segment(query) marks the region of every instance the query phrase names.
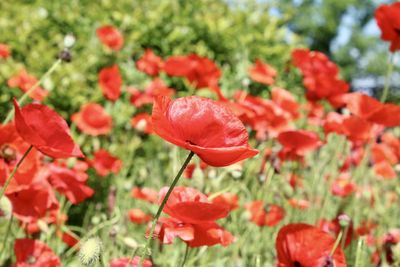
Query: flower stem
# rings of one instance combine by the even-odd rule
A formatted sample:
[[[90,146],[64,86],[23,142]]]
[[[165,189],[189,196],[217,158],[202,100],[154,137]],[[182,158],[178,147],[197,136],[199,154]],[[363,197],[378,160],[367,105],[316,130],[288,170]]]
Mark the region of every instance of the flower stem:
[[[184,267],[185,264],[187,260],[189,252],[189,247],[187,244],[186,247],[184,257],[182,262],[180,266],[180,267]]]
[[[7,179],[5,183],[0,192],[0,201],[3,196],[10,182],[14,176],[19,167],[27,156],[33,147],[32,144],[25,152],[21,158],[17,163],[16,165]]]
[[[389,57],[388,67],[386,75],[385,80],[384,88],[381,97],[380,102],[384,103],[385,102],[388,95],[391,79],[391,77],[393,72],[394,62],[393,63],[394,58],[394,54],[391,54]]]
[[[338,236],[330,253],[330,255],[332,258],[336,250],[341,242],[342,237],[343,235],[343,231],[340,231]]]
[[[10,234],[13,221],[13,219],[14,217],[12,213],[11,216],[8,222],[7,229],[5,233],[5,235],[2,242],[2,246],[0,252],[0,263],[1,261],[3,256],[3,252],[5,252],[5,250],[9,234]]]
[[[57,69],[57,67],[61,64],[62,60],[58,58],[43,76],[27,91],[24,93],[18,101],[21,105],[25,102],[26,98],[43,82],[45,78],[46,78]],[[3,124],[5,124],[9,122],[12,119],[13,115],[13,110],[14,109],[10,110],[5,119],[3,122]]]
[[[146,243],[142,254],[139,262],[138,267],[142,267],[142,265],[145,259],[145,257],[149,248],[158,220],[167,201],[173,190],[180,178],[182,174],[191,160],[194,155],[195,154],[191,151],[190,153],[183,164],[181,168],[175,177],[170,186],[169,189],[161,203],[153,220],[152,223],[151,229]],[[131,257],[130,262],[132,259]]]

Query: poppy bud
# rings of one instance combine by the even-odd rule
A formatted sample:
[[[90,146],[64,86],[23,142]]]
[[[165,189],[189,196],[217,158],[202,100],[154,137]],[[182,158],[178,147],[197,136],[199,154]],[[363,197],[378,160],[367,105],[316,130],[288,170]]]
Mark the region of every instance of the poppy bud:
[[[65,62],[71,62],[72,58],[72,55],[70,51],[68,50],[70,49],[64,49],[58,54],[58,58]]]
[[[100,256],[102,252],[102,244],[101,240],[97,237],[93,237],[95,238],[90,238],[85,241],[82,245],[80,249],[79,254],[81,264],[88,266],[92,266],[98,263],[100,259]]]
[[[64,38],[64,45],[66,48],[70,48],[74,46],[76,39],[72,34],[67,34]]]
[[[12,205],[10,201],[7,197],[5,197],[0,199],[0,218],[2,217],[6,217],[4,218],[9,219],[11,217],[12,211]]]
[[[124,244],[130,248],[134,249],[138,248],[139,245],[138,244],[133,238],[125,237],[123,240]]]
[[[349,226],[350,222],[351,224],[351,219],[348,215],[344,214],[342,214],[338,216],[339,223],[341,227],[345,228],[345,227]]]

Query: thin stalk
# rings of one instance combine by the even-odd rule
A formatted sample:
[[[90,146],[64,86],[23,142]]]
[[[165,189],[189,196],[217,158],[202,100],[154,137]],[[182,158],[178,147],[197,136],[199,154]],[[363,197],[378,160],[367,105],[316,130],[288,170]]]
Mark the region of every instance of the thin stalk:
[[[357,247],[356,256],[355,265],[353,266],[358,267],[362,267],[362,256],[363,252],[364,240],[365,239],[361,238],[358,240]]]
[[[184,257],[182,262],[180,266],[180,267],[184,267],[185,264],[187,260],[189,252],[189,247],[190,246],[186,245]]]
[[[381,97],[380,101],[383,103],[385,102],[388,95],[390,85],[391,77],[393,72],[394,62],[393,64],[394,54],[390,54],[389,59],[387,72],[386,74],[384,87],[383,92],[381,96]]]
[[[3,256],[3,251],[4,253],[6,249],[5,249],[9,234],[10,234],[13,221],[14,216],[13,215],[12,213],[11,216],[8,222],[8,223],[4,238],[3,239],[2,245],[0,253],[0,262]]]
[[[339,245],[343,235],[343,231],[340,231],[340,232],[336,240],[332,249],[330,253],[330,255],[332,258],[334,254]]]
[[[190,153],[183,164],[181,168],[172,182],[170,187],[157,211],[157,212],[152,222],[152,224],[150,232],[145,246],[139,262],[138,267],[142,267],[144,261],[152,239],[158,220],[167,201],[173,190],[180,178],[182,174],[191,160],[194,155],[195,154],[191,151]],[[131,257],[130,262],[131,262],[133,257]]]
[[[27,98],[45,79],[46,78],[55,71],[62,61],[61,59],[56,60],[53,64],[45,74],[32,86],[29,90],[24,93],[18,101],[21,105],[24,103]],[[3,122],[3,124],[5,124],[9,122],[12,119],[13,115],[13,110],[14,109],[10,110],[6,117],[6,118]]]
[[[16,165],[7,179],[4,185],[1,189],[0,194],[0,201],[3,196],[10,182],[14,176],[19,167],[27,156],[33,147],[32,144],[25,152],[21,158],[17,163]]]

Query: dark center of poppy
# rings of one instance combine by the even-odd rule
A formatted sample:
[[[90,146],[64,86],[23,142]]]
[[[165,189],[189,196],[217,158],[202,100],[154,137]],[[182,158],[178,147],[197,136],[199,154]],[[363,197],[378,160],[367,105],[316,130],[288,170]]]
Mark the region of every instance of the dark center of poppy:
[[[30,264],[34,264],[35,263],[37,259],[32,255],[31,255],[27,258],[26,263]]]
[[[334,267],[334,262],[331,256],[327,256],[325,259],[325,260],[322,266],[320,267]]]
[[[396,28],[394,29],[397,34],[400,35],[400,28]]]
[[[296,262],[293,262],[293,267],[302,267],[302,266],[298,261],[294,261]]]
[[[16,149],[10,145],[9,144],[5,144],[0,147],[0,158],[3,158],[6,162],[10,162],[16,159],[17,153]]]

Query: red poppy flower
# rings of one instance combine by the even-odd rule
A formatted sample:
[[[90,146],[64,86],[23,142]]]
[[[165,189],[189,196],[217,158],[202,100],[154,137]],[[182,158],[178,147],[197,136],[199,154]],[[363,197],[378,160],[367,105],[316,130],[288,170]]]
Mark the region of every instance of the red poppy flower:
[[[375,173],[379,176],[386,179],[394,179],[398,176],[397,175],[394,169],[390,163],[386,161],[384,161],[374,164],[373,168]]]
[[[136,115],[131,119],[131,124],[133,128],[134,128],[140,132],[143,132],[147,134],[151,134],[153,133],[152,118],[148,113],[140,113]]]
[[[136,67],[138,70],[143,72],[151,76],[157,76],[163,67],[163,61],[160,57],[156,56],[152,50],[153,49],[147,48],[145,51],[144,55],[136,62]]]
[[[237,195],[233,193],[224,193],[222,194],[221,194],[212,199],[212,202],[216,204],[228,206],[229,210],[230,211],[237,209],[239,206],[239,200]]]
[[[69,201],[73,204],[77,204],[82,202],[94,194],[94,190],[85,184],[89,177],[86,173],[74,170],[54,164],[51,164],[49,168],[50,171],[48,179],[50,183],[57,191],[66,196]]]
[[[289,205],[290,205],[294,208],[302,210],[308,209],[310,206],[310,202],[308,200],[302,199],[298,199],[292,198],[288,200]]]
[[[383,4],[378,7],[375,12],[375,18],[379,27],[381,30],[381,38],[386,41],[390,42],[390,51],[395,52],[396,50],[400,50],[400,20],[399,16],[400,10],[400,3],[398,2],[389,5]]]
[[[102,43],[106,46],[113,50],[120,50],[124,44],[124,40],[123,36],[118,29],[112,26],[108,25],[100,27],[96,30],[96,34]]]
[[[45,216],[48,211],[54,210],[58,210],[59,204],[54,193],[52,189],[48,183],[44,181],[39,181],[31,184],[29,188],[8,194],[6,195],[12,204],[14,216],[23,222],[29,223]]]
[[[163,244],[169,244],[173,243],[174,239],[178,237],[185,242],[191,247],[210,246],[214,245],[219,244],[226,246],[234,242],[234,238],[232,234],[224,229],[216,223],[212,222],[197,224],[190,224],[182,222],[174,218],[160,218],[160,224],[157,230],[157,235],[160,240]]]
[[[283,160],[301,160],[307,152],[317,149],[322,143],[319,138],[317,133],[303,130],[296,130],[292,131],[288,131],[280,133],[278,137],[278,141],[283,147],[279,153],[279,157]]]
[[[136,208],[132,209],[131,208],[128,212],[128,215],[131,222],[137,224],[145,224],[151,221],[152,217],[140,209]]]
[[[342,228],[340,224],[340,217],[342,216],[346,216],[347,218],[347,215],[343,214],[344,215],[339,215],[337,216],[332,220],[321,219],[319,223],[319,228],[325,232],[329,234],[335,239],[337,238]],[[350,244],[353,239],[354,234],[353,225],[352,221],[348,218],[349,222],[349,227],[348,225],[346,235],[347,236],[343,237],[345,240],[345,246],[351,245]]]
[[[344,254],[339,246],[331,257],[330,254],[335,242],[334,238],[316,227],[305,224],[288,224],[279,230],[276,240],[276,248],[278,260],[277,267],[317,267],[326,266],[345,267],[347,266]]]
[[[333,182],[331,186],[331,193],[336,196],[342,197],[346,197],[356,192],[357,189],[357,185],[352,181],[349,173],[341,173],[338,178],[336,178]]]
[[[94,103],[88,103],[83,106],[79,112],[72,115],[71,119],[83,133],[94,136],[96,136],[110,133],[112,126],[112,117],[108,114],[106,112],[102,106],[98,104]]]
[[[7,179],[17,163],[30,146],[30,144],[26,142],[20,137],[15,128],[14,123],[10,123],[5,125],[0,125],[0,186],[3,186],[6,180]],[[10,193],[29,187],[32,182],[37,179],[37,175],[36,175],[40,165],[40,154],[33,148],[16,171],[5,192]]]
[[[303,83],[307,90],[306,96],[309,101],[316,101],[322,99],[326,99],[335,107],[339,107],[343,105],[342,97],[349,91],[349,85],[344,81],[339,79],[339,69],[327,56],[320,52],[315,51],[311,51],[307,49],[296,49],[292,51],[293,64],[300,69],[303,75]]]
[[[113,155],[112,155],[107,151],[103,149],[100,149],[95,152],[94,153],[94,158],[91,160],[89,160],[89,164],[95,169],[97,174],[102,177],[106,176],[110,173],[112,173],[117,174],[120,170],[122,166],[122,161],[117,157]]]
[[[65,232],[62,232],[61,235],[61,239],[63,242],[64,243],[70,247],[72,247],[76,246],[79,242],[79,240],[74,236],[69,233]]]
[[[359,93],[350,93],[344,98],[348,109],[354,114],[370,122],[379,124],[383,125],[387,127],[395,127],[400,125],[400,106],[392,104],[384,104],[373,98],[365,94]]]
[[[38,80],[32,75],[28,74],[26,70],[25,69],[21,69],[18,75],[11,77],[7,82],[8,86],[11,87],[17,87],[23,91],[23,92],[27,92],[28,91],[36,84]],[[32,99],[40,101],[44,99],[48,94],[48,91],[37,85],[36,89],[29,93],[29,95]]]
[[[281,222],[285,215],[285,213],[284,209],[277,205],[272,204],[268,205],[266,205],[261,201],[254,201],[247,204],[246,204],[245,208],[250,212],[251,216],[251,221],[257,225],[260,226],[274,226]]]
[[[124,258],[120,258],[112,259],[110,263],[110,267],[137,267],[139,263],[140,259],[140,257],[139,256],[135,256],[129,265],[130,259],[129,257]],[[152,265],[151,261],[147,260],[146,259],[143,263],[142,267],[152,267]]]
[[[17,131],[22,138],[44,154],[54,158],[83,157],[83,155],[78,145],[76,145],[72,139],[68,126],[64,119],[53,110],[44,105],[38,104],[29,104],[21,109],[17,101],[14,98],[15,118],[15,126]]]
[[[172,101],[165,97],[157,97],[154,104],[153,109],[152,119],[154,131],[163,138],[172,143],[192,151],[198,155],[201,159],[209,165],[217,167],[227,166],[244,159],[255,156],[258,151],[249,147],[248,140],[248,133],[240,120],[225,107],[209,99],[194,96],[181,98]]]
[[[164,71],[170,76],[174,76],[183,77],[187,78],[190,83],[197,89],[207,88],[215,92],[221,97],[223,97],[218,87],[218,82],[221,75],[221,71],[213,61],[207,58],[199,56],[195,54],[192,54],[187,56],[173,56],[167,59],[164,65]]]
[[[189,163],[185,169],[183,174],[185,178],[190,179],[192,179],[194,171],[196,167],[196,164],[192,163],[190,165]]]
[[[8,45],[0,43],[0,58],[4,58],[2,59],[8,58],[10,54],[10,50],[8,46]]]
[[[99,73],[99,85],[105,97],[110,100],[113,101],[117,100],[120,97],[121,93],[122,78],[120,73],[119,70],[118,65],[114,64],[113,66],[109,67],[102,68]]]
[[[274,79],[277,74],[277,72],[273,67],[268,64],[263,62],[259,59],[258,58],[255,62],[254,66],[253,66],[249,69],[249,73],[250,77],[253,81],[268,85],[270,85],[274,84],[275,80]]]
[[[150,203],[156,203],[158,200],[158,192],[150,188],[144,187],[140,188],[138,187],[134,187],[131,192],[131,196],[136,199],[140,199]]]
[[[218,204],[210,203],[207,196],[193,188],[179,186],[174,188],[163,210],[167,214],[183,222],[193,224],[199,224],[214,221],[226,217],[230,211],[227,206]],[[168,187],[163,187],[159,193],[159,203],[163,200],[168,190]]]
[[[298,111],[299,111],[300,107],[295,98],[290,92],[282,88],[278,87],[275,87],[271,89],[271,98],[273,102],[277,104],[284,110],[290,114],[293,120],[294,119],[299,118],[300,115]]]
[[[151,82],[147,87],[144,92],[140,91],[137,89],[133,88],[129,88],[129,92],[131,93],[131,97],[130,100],[133,105],[138,108],[143,106],[144,105],[149,104],[153,104],[154,100],[155,97],[159,95],[163,96],[167,96],[170,97],[175,94],[175,90],[171,88],[167,87],[167,86],[163,80],[159,78],[154,78]]]
[[[44,243],[38,240],[29,239],[25,238],[23,239],[16,239],[14,246],[14,251],[16,258],[16,262],[12,267],[52,267],[61,266],[61,262],[58,256]]]

